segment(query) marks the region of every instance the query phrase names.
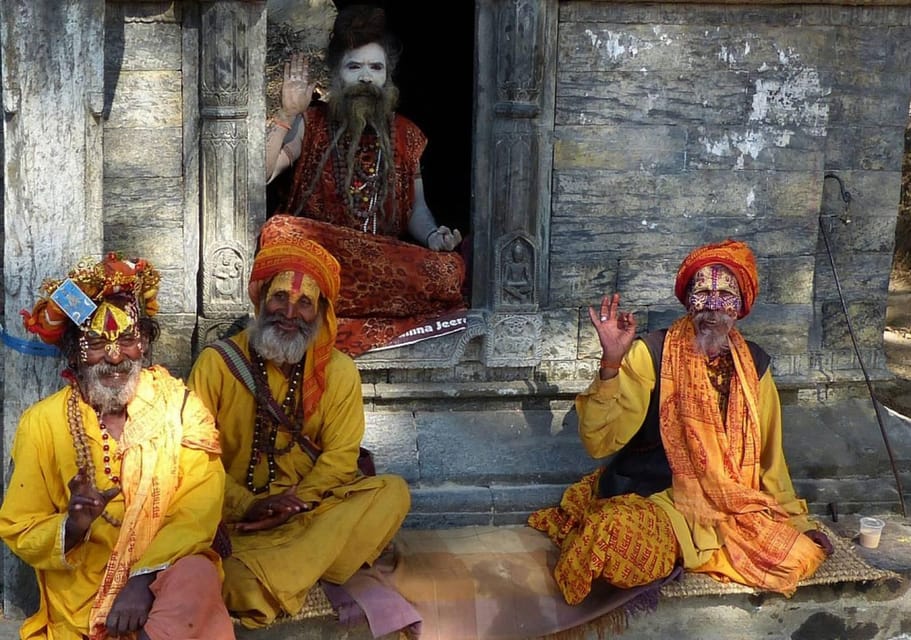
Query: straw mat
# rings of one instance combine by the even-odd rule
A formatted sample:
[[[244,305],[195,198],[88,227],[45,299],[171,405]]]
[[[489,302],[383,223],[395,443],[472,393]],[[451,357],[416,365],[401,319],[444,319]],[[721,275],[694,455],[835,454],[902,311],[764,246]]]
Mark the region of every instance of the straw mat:
[[[821,523],[820,528],[828,536],[834,547],[834,552],[820,567],[814,575],[800,582],[798,587],[849,582],[859,582],[882,581],[894,579],[900,580],[901,576],[894,572],[873,567],[857,555],[850,540],[839,536]],[[760,590],[734,583],[722,583],[704,574],[685,572],[680,580],[663,585],[660,594],[665,597],[686,597],[710,595],[743,594],[759,594]]]
[[[295,615],[288,618],[290,620],[300,620],[324,617],[335,617],[336,614],[322,587],[318,583],[310,589],[305,603],[300,612]]]

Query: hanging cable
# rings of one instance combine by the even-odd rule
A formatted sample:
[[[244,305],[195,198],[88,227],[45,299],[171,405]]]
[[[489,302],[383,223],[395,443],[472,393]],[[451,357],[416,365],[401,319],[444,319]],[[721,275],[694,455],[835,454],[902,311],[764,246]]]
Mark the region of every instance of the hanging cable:
[[[907,517],[901,481],[882,415],[880,405],[875,395],[873,385],[868,373],[855,336],[833,255],[831,250],[828,233],[823,218],[821,208],[819,218],[819,224],[840,301],[853,347],[864,377],[872,402],[877,420],[895,480],[902,516]],[[833,173],[826,173],[823,179],[835,179],[838,183],[842,200],[845,204],[844,215],[840,219],[845,224],[849,224],[852,220],[846,215],[852,200],[851,193],[846,190],[841,177]]]

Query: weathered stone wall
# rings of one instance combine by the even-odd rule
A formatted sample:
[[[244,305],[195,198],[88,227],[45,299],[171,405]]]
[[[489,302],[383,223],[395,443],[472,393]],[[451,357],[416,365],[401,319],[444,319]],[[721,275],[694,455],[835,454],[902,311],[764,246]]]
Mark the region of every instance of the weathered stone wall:
[[[193,31],[184,27],[184,20],[192,21],[194,7],[172,2],[107,3],[105,17],[105,47],[104,196],[104,249],[147,258],[162,272],[160,296],[162,336],[155,355],[177,371],[188,370],[197,303],[196,280],[199,263],[198,236],[198,180],[194,160],[196,156],[195,121],[198,88],[195,83],[198,52]]]
[[[414,488],[413,525],[520,521],[527,509],[556,501],[564,484],[593,466],[578,441],[570,409],[572,395],[593,376],[599,348],[585,310],[605,292],[619,290],[644,329],[665,326],[681,312],[671,288],[681,256],[699,243],[734,236],[751,242],[759,258],[762,295],[743,330],[773,353],[776,377],[794,400],[833,399],[831,383],[855,382],[860,376],[819,229],[822,210],[858,339],[872,374],[882,376],[881,334],[899,192],[902,140],[909,100],[911,10],[905,7],[754,4],[636,3],[478,0],[477,92],[474,307],[466,334],[360,358],[368,404],[368,443],[376,452],[380,469],[401,473]],[[88,73],[89,90],[66,93],[87,132],[66,165],[68,189],[54,189],[55,210],[34,209],[66,230],[66,251],[51,251],[27,283],[34,292],[40,270],[60,271],[75,249],[101,244],[76,211],[89,210],[91,224],[104,229],[104,249],[148,256],[162,271],[162,343],[154,356],[182,375],[191,365],[194,327],[204,341],[248,310],[244,289],[250,262],[250,239],[264,212],[260,156],[262,149],[264,38],[262,4],[225,0],[175,2],[104,2],[103,74]],[[803,493],[815,491],[820,477],[873,474],[881,460],[818,469],[799,457],[794,469]],[[800,442],[812,443],[820,418],[790,414]],[[7,203],[23,221],[32,203],[6,184]],[[54,120],[29,102],[30,135],[47,135],[40,123]],[[6,236],[4,264],[26,264]],[[846,212],[835,179],[824,178],[834,171],[852,195]],[[844,488],[816,491],[815,504],[823,504]],[[65,201],[70,191],[87,199],[81,209]],[[876,435],[858,420],[842,429]],[[44,87],[27,96],[45,109]],[[20,121],[7,115],[21,145]]]
[[[581,307],[595,301],[601,292],[620,291],[644,328],[663,327],[681,308],[673,297],[673,278],[682,256],[699,243],[734,237],[750,242],[759,259],[761,295],[743,330],[771,351],[778,379],[808,386],[819,380],[857,378],[857,365],[818,224],[821,210],[829,222],[831,245],[855,330],[869,368],[882,368],[881,339],[900,185],[903,136],[909,104],[909,14],[908,9],[785,5],[755,7],[561,2],[556,95],[553,210],[551,221],[551,310],[546,313],[562,330],[553,331],[547,351],[557,357],[541,366],[544,377],[566,357],[594,358],[599,350]],[[846,225],[831,216],[844,212],[836,181],[823,178],[827,171],[839,174],[852,197]],[[566,354],[565,336],[579,320],[578,344]]]

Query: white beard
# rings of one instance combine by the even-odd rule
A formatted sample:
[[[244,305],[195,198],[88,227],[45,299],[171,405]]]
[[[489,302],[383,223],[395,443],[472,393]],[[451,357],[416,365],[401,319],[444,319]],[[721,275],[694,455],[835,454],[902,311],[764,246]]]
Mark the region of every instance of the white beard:
[[[298,321],[299,332],[289,337],[287,333],[282,331],[275,326],[272,319],[275,316],[267,316],[263,310],[259,317],[251,324],[249,333],[251,347],[265,359],[278,365],[287,364],[295,364],[301,361],[315,338],[318,332],[321,321],[321,316],[317,315],[316,319],[308,323],[302,320]]]
[[[79,369],[78,375],[81,389],[86,401],[100,414],[121,413],[135,395],[142,367],[141,358],[135,360],[125,359],[115,365],[102,361],[92,365],[82,365]],[[115,387],[109,386],[101,382],[102,376],[118,373],[124,376],[120,385]]]
[[[703,311],[694,314],[692,318],[695,329],[695,347],[701,353],[709,357],[715,357],[729,350],[729,334],[734,325],[735,320],[725,313],[717,311]]]

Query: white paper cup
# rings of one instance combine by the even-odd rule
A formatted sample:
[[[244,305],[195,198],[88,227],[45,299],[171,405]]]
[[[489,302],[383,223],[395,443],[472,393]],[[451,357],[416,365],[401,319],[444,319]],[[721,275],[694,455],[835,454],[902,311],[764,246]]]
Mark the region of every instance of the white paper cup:
[[[864,547],[874,549],[879,546],[882,531],[885,523],[880,519],[869,517],[861,517],[860,521],[859,544]]]

